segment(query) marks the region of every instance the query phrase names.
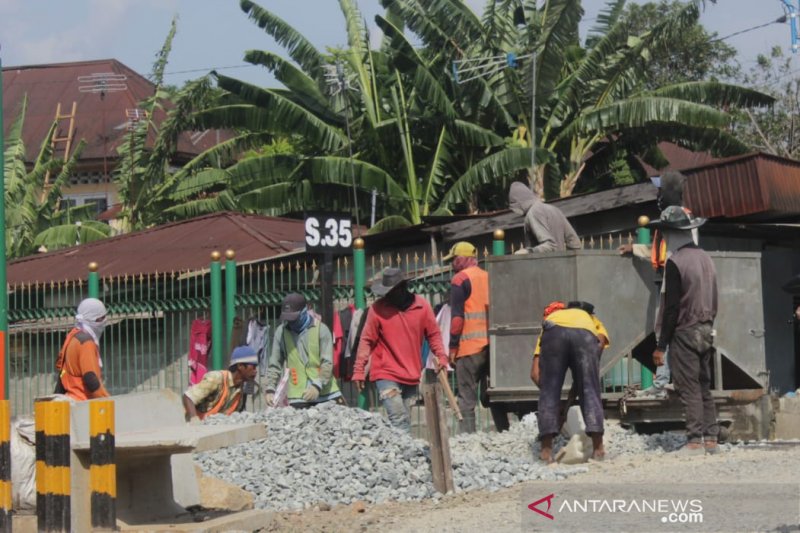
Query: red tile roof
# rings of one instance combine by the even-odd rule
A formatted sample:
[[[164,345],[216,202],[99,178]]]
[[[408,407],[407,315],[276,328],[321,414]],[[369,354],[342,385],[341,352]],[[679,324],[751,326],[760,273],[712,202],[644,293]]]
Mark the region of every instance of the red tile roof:
[[[98,262],[100,277],[117,275],[208,269],[211,252],[234,249],[237,262],[254,261],[304,249],[304,222],[300,220],[226,212],[222,212],[177,222],[78,246],[23,258],[10,262],[8,266],[8,283],[13,284],[36,282],[86,279],[88,263]]]
[[[99,60],[69,63],[8,67],[3,68],[3,97],[4,131],[8,131],[11,124],[18,116],[19,108],[24,96],[28,94],[28,108],[23,134],[29,162],[35,157],[50,126],[55,118],[57,104],[61,104],[62,114],[69,113],[73,102],[77,103],[73,147],[82,137],[88,144],[81,158],[83,162],[90,160],[117,159],[117,147],[126,139],[128,118],[125,111],[138,108],[140,102],[154,94],[155,86],[146,78],[114,59]],[[125,76],[123,83],[127,89],[116,92],[107,92],[102,99],[98,93],[82,92],[79,88],[94,85],[90,82],[80,82],[78,78],[99,73],[110,73]],[[178,151],[186,157],[198,154],[217,143],[217,133],[209,131],[192,134],[186,133],[179,138]],[[62,121],[64,127],[61,134],[66,136],[66,121]],[[156,121],[163,119],[163,111],[160,117],[156,115]],[[224,134],[223,140],[228,138],[229,134]],[[152,133],[148,141],[153,142]]]

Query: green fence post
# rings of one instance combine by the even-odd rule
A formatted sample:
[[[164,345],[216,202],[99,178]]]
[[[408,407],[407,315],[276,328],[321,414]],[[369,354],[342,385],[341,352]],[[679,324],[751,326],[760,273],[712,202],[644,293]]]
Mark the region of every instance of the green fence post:
[[[365,242],[360,236],[353,241],[354,302],[357,309],[366,309],[365,288],[366,267],[365,254]],[[357,402],[359,409],[369,410],[369,404],[368,387],[365,387],[359,394]]]
[[[232,339],[234,319],[236,311],[235,307],[236,287],[236,268],[235,253],[233,249],[228,249],[225,253],[226,258],[225,267],[225,317],[227,345],[231,348],[234,346],[234,340]]]
[[[365,276],[366,264],[365,259],[364,240],[358,236],[353,243],[354,277],[354,302],[357,309],[364,309],[366,305],[364,290],[365,288]]]
[[[495,256],[501,256],[505,255],[505,251],[504,230],[500,229],[496,229],[493,234],[493,249],[492,254]]]
[[[637,230],[637,243],[640,244],[649,245],[651,237],[650,230],[647,226],[650,221],[649,217],[643,215],[639,217],[637,222],[639,226]],[[641,389],[647,389],[653,385],[653,373],[645,365],[641,365]]]
[[[88,266],[89,271],[88,278],[88,296],[91,298],[100,298],[99,286],[98,263],[94,262],[90,262]]]
[[[223,350],[222,295],[221,268],[220,262],[221,254],[217,251],[213,251],[211,255],[210,275],[211,295],[212,346],[212,357],[211,370],[223,370]]]

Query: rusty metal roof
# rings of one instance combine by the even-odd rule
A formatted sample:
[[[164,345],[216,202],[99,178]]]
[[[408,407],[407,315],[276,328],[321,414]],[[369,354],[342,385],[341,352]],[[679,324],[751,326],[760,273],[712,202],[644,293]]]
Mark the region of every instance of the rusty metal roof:
[[[782,218],[800,216],[800,162],[778,156],[757,152],[720,160],[684,171],[688,178],[684,193],[685,204],[697,215],[710,218],[715,217],[735,218],[749,216],[760,219]]]
[[[99,264],[100,277],[203,269],[209,267],[211,251],[233,249],[238,263],[265,259],[288,253],[304,250],[304,222],[300,220],[226,212],[222,212],[173,223],[65,249],[26,257],[10,262],[8,266],[8,284],[85,279],[88,272],[88,264],[93,261]]]
[[[61,104],[62,114],[69,113],[73,102],[77,103],[75,123],[74,145],[82,138],[88,143],[81,158],[82,162],[118,158],[117,148],[126,139],[128,118],[125,111],[138,108],[140,102],[154,94],[155,86],[147,79],[115,59],[106,59],[80,62],[10,67],[3,68],[3,97],[4,132],[17,117],[23,97],[28,94],[28,108],[23,134],[29,162],[34,159],[55,117],[57,105]],[[127,89],[117,92],[108,92],[102,99],[98,93],[81,92],[78,87],[88,84],[79,82],[77,78],[98,73],[112,73],[125,76]],[[196,155],[218,143],[216,131],[183,133],[179,138],[177,151],[185,157]],[[66,135],[66,121],[62,121],[59,135]],[[163,111],[155,117],[157,122],[164,119]],[[229,138],[229,133],[221,132],[222,140]],[[152,143],[154,136],[151,132],[147,142]]]
[[[672,170],[681,171],[714,162],[720,160],[713,156],[708,152],[696,152],[682,147],[670,142],[659,142],[658,148],[668,162],[668,166],[657,169],[643,162],[642,165],[648,177],[659,176],[665,172]]]

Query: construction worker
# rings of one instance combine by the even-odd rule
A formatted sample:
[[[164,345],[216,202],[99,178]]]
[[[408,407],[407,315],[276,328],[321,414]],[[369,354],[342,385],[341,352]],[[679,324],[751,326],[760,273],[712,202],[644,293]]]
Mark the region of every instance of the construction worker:
[[[215,414],[224,414],[229,415],[239,410],[244,406],[242,389],[245,382],[253,381],[257,375],[258,361],[257,352],[248,346],[239,346],[232,351],[228,370],[214,371],[207,372],[199,383],[191,386],[187,389],[182,398],[185,411],[186,420],[203,419],[207,416]]]
[[[306,298],[298,293],[290,293],[283,300],[279,319],[282,323],[275,329],[267,377],[266,402],[268,406],[273,406],[275,401],[275,391],[283,375],[285,366],[289,371],[287,394],[289,405],[295,408],[305,408],[333,400],[341,401],[342,395],[333,374],[333,339],[330,329],[308,308]]]
[[[542,330],[536,346],[530,377],[540,388],[537,416],[541,443],[540,459],[547,463],[552,462],[553,438],[560,432],[563,419],[560,406],[562,389],[567,369],[570,369],[586,427],[586,434],[591,437],[593,448],[592,459],[602,460],[605,454],[603,441],[604,417],[601,396],[599,366],[600,355],[608,340],[606,329],[593,313],[593,305],[575,301],[575,306],[567,307],[561,302],[552,302],[544,311]]]
[[[449,253],[442,259],[446,262],[452,261],[453,276],[450,288],[450,304],[451,314],[449,344],[449,362],[455,365],[459,408],[463,417],[459,424],[459,432],[474,433],[476,429],[475,407],[477,403],[479,384],[484,390],[488,383],[489,370],[487,312],[489,302],[488,273],[478,266],[477,250],[471,243],[461,241],[452,246]]]
[[[559,208],[545,203],[533,193],[529,187],[519,182],[513,182],[509,191],[509,208],[514,212],[525,217],[525,236],[533,235],[537,242],[536,246],[523,248],[518,253],[560,251],[581,249],[582,245],[574,229]]]
[[[657,229],[653,232],[652,245],[636,244],[627,244],[618,248],[621,254],[633,253],[634,256],[644,259],[649,259],[653,269],[658,273],[656,282],[660,289],[655,318],[655,331],[657,336],[659,331],[662,318],[664,291],[666,287],[663,281],[663,274],[666,261],[675,248],[668,247],[662,233]],[[665,173],[657,182],[658,191],[657,200],[657,207],[662,211],[670,206],[683,206],[683,190],[687,177],[676,171],[671,171]],[[664,364],[656,369],[655,378],[651,387],[637,392],[637,396],[661,399],[666,398],[671,376],[670,372],[668,351],[664,359]],[[696,228],[692,232],[693,243],[698,244],[698,234]]]
[[[704,223],[705,219],[693,217],[688,210],[679,206],[670,206],[664,210],[658,220],[650,224],[662,230],[668,246],[673,251],[666,263],[664,280],[665,288],[662,317],[656,349],[653,353],[653,361],[656,366],[664,365],[665,353],[669,348],[673,377],[678,395],[685,409],[688,444],[679,452],[689,455],[718,452],[719,429],[713,397],[710,391],[711,375],[711,360],[714,353],[713,341],[715,333],[713,327],[717,312],[718,294],[715,268],[711,257],[693,242],[691,231]]]
[[[433,311],[429,303],[423,298],[410,292],[403,271],[398,268],[389,267],[383,270],[382,275],[371,284],[372,293],[379,298],[370,307],[361,335],[352,379],[360,391],[364,388],[367,377],[366,365],[369,361],[369,380],[375,382],[379,397],[391,424],[407,432],[411,429],[410,408],[417,396],[417,389],[422,373],[421,347],[426,339],[434,356],[435,372],[444,371],[447,365],[447,356]]]
[[[107,312],[103,303],[95,298],[86,298],[80,302],[75,317],[76,322],[63,343],[56,362],[56,370],[58,374],[55,392],[66,395],[75,400],[81,401],[110,396],[102,382],[102,364],[99,351],[99,341],[107,324]]]

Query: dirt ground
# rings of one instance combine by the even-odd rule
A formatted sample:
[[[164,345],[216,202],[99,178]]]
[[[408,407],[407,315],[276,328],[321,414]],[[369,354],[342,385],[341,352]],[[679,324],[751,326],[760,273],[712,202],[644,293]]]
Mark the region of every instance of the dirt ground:
[[[275,513],[273,522],[263,531],[311,531],[328,533],[363,531],[399,532],[473,532],[496,533],[521,531],[522,490],[547,483],[551,487],[553,482],[533,481],[495,492],[476,491],[445,496],[438,502],[391,503],[376,505],[355,504],[344,506],[336,506],[329,510],[312,510],[301,513],[293,512]],[[588,472],[573,475],[558,483],[619,483],[623,484],[646,483],[716,483],[727,484],[764,483],[797,483],[800,469],[800,446],[785,446],[765,449],[735,448],[715,456],[681,457],[671,454],[610,457],[605,462],[588,464]],[[715,524],[713,531],[737,531],[735,517],[731,517],[729,524]],[[800,531],[800,526],[792,525],[787,531]]]

